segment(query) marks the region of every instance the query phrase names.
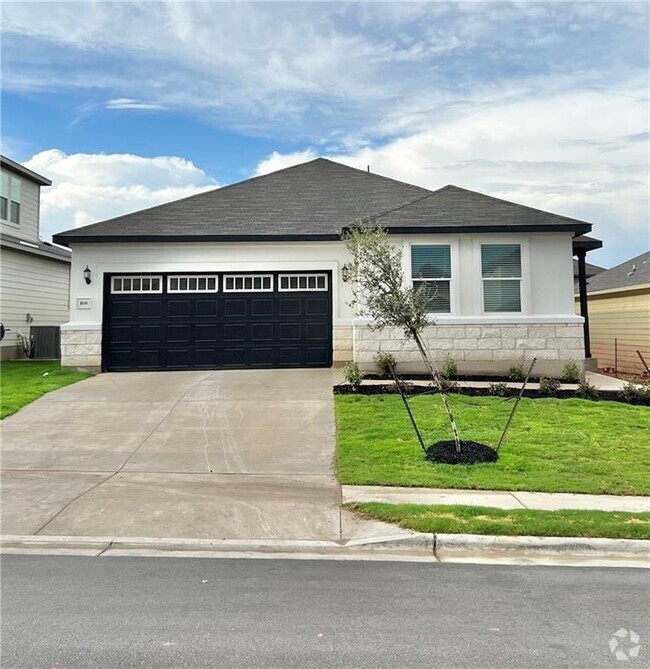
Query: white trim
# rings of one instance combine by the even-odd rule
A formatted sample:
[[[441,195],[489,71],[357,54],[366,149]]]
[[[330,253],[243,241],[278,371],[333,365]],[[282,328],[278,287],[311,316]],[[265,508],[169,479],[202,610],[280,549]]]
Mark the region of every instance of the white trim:
[[[328,283],[328,274],[324,273],[283,273],[278,275],[278,292],[327,292],[329,288]],[[290,284],[292,279],[299,279],[305,277],[308,282],[309,278],[314,278],[318,281],[319,277],[324,279],[324,287],[311,287],[282,288],[282,280],[286,278]]]
[[[441,314],[436,314],[430,321],[430,326],[457,325],[479,325],[488,326],[492,325],[543,324],[567,324],[576,325],[584,323],[584,318],[577,315],[510,315],[506,314],[500,317],[494,314],[490,314],[483,316],[452,316]],[[353,325],[367,325],[372,323],[372,319],[362,317],[358,317],[350,320]],[[341,319],[338,324],[345,324]]]
[[[167,276],[167,294],[215,293],[219,292],[219,278],[217,274],[204,274],[200,275],[184,274],[171,274]],[[179,288],[173,289],[171,287],[171,280],[178,280],[180,285],[180,281],[187,280],[188,284],[187,290]],[[213,279],[215,282],[215,288],[198,288],[198,282],[204,278],[206,281],[206,287],[209,280]],[[189,289],[189,281],[196,278],[197,282],[197,288],[193,289]]]
[[[162,286],[163,284],[162,275],[138,275],[135,274],[131,275],[116,275],[111,277],[110,288],[110,294],[157,294],[162,293]],[[158,280],[158,290],[150,289],[145,290],[141,289],[136,290],[132,289],[126,290],[115,290],[115,280],[131,280],[131,286],[134,280],[155,280]]]
[[[223,293],[238,293],[247,292],[251,293],[268,292],[273,292],[274,289],[273,274],[223,274]],[[240,288],[236,287],[237,280],[240,279],[245,283],[247,279],[255,279],[257,278],[262,279],[262,284],[264,279],[270,279],[269,283],[270,287],[266,288],[246,288],[244,287]],[[233,279],[233,288],[227,288],[228,279]]]

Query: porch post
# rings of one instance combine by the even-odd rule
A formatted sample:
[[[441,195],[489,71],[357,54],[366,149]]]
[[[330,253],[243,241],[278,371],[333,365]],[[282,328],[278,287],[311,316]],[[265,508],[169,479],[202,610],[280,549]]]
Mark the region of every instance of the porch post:
[[[576,249],[576,253],[578,260],[579,297],[580,299],[580,313],[584,320],[583,330],[584,336],[585,358],[591,358],[591,354],[588,311],[587,288],[586,265],[586,250],[582,249]]]

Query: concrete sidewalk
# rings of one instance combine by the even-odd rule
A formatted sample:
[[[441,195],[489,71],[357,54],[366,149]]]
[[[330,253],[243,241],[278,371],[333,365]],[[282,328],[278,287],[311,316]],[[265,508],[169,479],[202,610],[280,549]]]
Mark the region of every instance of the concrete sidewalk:
[[[382,486],[358,486],[342,485],[342,503],[360,502],[380,502],[396,504],[449,505],[462,505],[492,507],[503,509],[560,510],[592,510],[630,512],[650,512],[650,497],[531,492],[487,491],[417,488]]]

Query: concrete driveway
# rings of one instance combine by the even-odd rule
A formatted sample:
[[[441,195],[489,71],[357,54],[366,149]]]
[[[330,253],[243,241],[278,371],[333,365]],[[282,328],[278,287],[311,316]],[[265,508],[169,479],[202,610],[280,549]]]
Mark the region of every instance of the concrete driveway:
[[[333,473],[335,426],[331,387],[337,378],[334,370],[210,371],[103,374],[44,396],[2,422],[2,533],[6,535],[60,535],[232,539],[282,539],[335,540],[365,532],[340,511],[341,492]]]

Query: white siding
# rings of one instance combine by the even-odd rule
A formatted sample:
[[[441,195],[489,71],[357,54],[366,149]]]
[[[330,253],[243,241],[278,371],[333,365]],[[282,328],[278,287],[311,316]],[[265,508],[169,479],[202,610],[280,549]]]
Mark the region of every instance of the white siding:
[[[16,347],[18,329],[27,334],[30,325],[26,322],[26,314],[30,313],[34,319],[32,325],[54,326],[64,324],[69,319],[69,288],[70,264],[51,260],[31,254],[18,252],[3,247],[0,253],[0,317],[5,327],[11,329],[1,344],[3,349]]]
[[[21,203],[20,224],[16,225],[6,221],[1,221],[1,226],[2,232],[28,241],[37,242],[39,234],[39,204],[40,188],[38,184],[23,178],[18,177],[21,181]],[[17,178],[14,173],[8,172],[13,178]]]
[[[453,269],[454,312],[449,316],[437,316],[437,323],[500,322],[583,322],[573,311],[573,281],[571,233],[535,233],[515,235],[425,235],[393,237],[404,249],[405,273],[408,277],[409,243],[452,243]],[[350,286],[340,280],[341,268],[349,259],[342,242],[282,243],[159,243],[81,244],[73,246],[71,284],[71,309],[69,329],[101,329],[104,273],[250,271],[332,270],[333,274],[333,317],[335,326],[351,325],[356,315],[349,305],[351,298]],[[524,275],[525,308],[520,316],[481,315],[481,293],[479,241],[520,241],[525,248]],[[76,298],[91,298],[91,309],[76,309]],[[84,282],[83,271],[87,264],[94,278],[89,286]]]

